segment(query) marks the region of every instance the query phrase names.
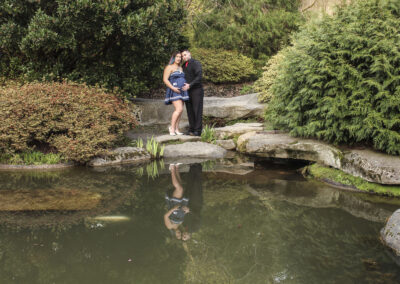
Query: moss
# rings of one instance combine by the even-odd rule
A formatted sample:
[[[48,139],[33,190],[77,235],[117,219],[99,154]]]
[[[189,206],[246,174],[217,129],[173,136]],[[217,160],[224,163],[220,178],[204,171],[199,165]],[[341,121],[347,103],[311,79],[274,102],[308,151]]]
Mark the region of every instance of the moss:
[[[328,181],[349,187],[353,187],[357,189],[362,191],[374,193],[382,195],[387,195],[391,196],[400,197],[400,186],[386,185],[379,184],[368,182],[359,177],[355,177],[349,174],[345,173],[340,170],[335,169],[322,166],[318,164],[314,164],[307,167],[305,172],[312,177],[324,181]]]

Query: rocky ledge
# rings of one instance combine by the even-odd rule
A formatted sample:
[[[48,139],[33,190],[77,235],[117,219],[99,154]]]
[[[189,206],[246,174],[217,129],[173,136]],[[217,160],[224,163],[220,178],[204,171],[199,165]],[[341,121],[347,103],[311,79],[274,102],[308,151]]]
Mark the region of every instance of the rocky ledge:
[[[277,133],[273,131],[266,131],[264,132],[250,132],[240,136],[237,141],[237,150],[243,153],[259,157],[277,158],[298,159],[316,162],[322,165],[329,166],[341,170],[346,173],[359,177],[367,181],[376,183],[392,185],[400,184],[400,157],[388,155],[368,150],[341,150],[331,145],[316,140],[295,138],[283,133]]]
[[[119,164],[134,163],[140,163],[148,161],[151,159],[150,155],[145,149],[136,147],[121,147],[113,150],[107,155],[95,158],[88,163],[89,166],[97,167],[100,166],[106,166]]]

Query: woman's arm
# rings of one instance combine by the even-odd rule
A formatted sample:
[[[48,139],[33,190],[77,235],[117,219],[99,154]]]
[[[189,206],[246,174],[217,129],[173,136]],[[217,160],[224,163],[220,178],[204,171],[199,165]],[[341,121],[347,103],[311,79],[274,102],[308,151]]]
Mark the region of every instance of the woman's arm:
[[[165,67],[163,75],[163,81],[167,87],[169,87],[172,91],[176,93],[180,93],[180,90],[172,85],[169,81],[168,79],[171,73],[171,66],[169,65]]]
[[[164,216],[164,221],[165,225],[168,229],[172,229],[173,227],[173,225],[169,218],[169,217],[172,213],[175,210],[179,208],[179,205],[176,205],[176,206],[169,210]]]

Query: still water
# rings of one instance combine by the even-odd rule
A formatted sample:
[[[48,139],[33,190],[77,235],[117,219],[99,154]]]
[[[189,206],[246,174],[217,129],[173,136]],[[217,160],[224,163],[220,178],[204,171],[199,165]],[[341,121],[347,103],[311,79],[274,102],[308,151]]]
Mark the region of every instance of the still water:
[[[378,239],[385,220],[400,204],[395,200],[339,190],[321,183],[304,179],[296,170],[277,164],[252,167],[251,163],[221,161],[186,165],[173,165],[154,163],[143,167],[129,166],[96,170],[85,168],[50,172],[22,173],[0,172],[0,283],[305,283],[400,283],[400,270]]]

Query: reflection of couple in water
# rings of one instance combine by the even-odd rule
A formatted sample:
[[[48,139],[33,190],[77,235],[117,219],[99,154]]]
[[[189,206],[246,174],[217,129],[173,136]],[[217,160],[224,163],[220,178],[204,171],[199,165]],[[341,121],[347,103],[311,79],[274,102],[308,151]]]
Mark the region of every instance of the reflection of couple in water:
[[[198,229],[200,221],[200,212],[202,205],[202,168],[200,164],[191,164],[189,171],[185,179],[185,190],[182,186],[182,182],[179,171],[179,164],[171,164],[169,168],[171,173],[171,178],[174,189],[172,191],[168,191],[165,197],[168,209],[164,216],[164,221],[165,225],[177,239],[185,241],[189,240],[191,237],[191,233]]]

